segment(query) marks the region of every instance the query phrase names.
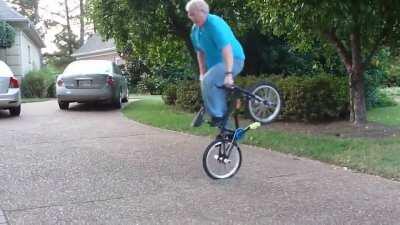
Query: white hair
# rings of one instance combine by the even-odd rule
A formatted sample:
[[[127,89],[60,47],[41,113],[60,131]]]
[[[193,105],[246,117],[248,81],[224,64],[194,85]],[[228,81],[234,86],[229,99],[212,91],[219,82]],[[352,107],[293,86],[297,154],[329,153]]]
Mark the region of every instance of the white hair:
[[[187,3],[185,8],[187,12],[195,10],[203,12],[207,14],[209,13],[209,5],[203,0],[191,0],[188,2]]]

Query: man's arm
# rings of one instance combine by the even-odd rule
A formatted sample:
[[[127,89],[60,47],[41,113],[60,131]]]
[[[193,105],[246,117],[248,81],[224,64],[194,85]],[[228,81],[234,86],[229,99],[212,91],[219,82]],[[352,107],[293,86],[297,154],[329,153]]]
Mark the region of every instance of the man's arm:
[[[222,49],[222,53],[225,66],[225,72],[232,72],[233,66],[233,57],[232,48],[230,44],[228,44]]]
[[[200,76],[202,77],[206,72],[205,62],[204,62],[205,60],[204,53],[200,51],[197,51],[197,57],[199,69]]]
[[[233,55],[232,48],[230,44],[228,44],[222,49],[222,53],[225,67],[225,77],[224,84],[228,85],[232,85],[234,84],[232,71],[233,69]]]

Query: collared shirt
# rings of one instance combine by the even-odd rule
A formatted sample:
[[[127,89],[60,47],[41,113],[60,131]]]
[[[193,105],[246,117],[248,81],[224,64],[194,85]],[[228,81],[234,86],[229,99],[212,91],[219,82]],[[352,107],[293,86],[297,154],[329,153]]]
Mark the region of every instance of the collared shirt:
[[[218,63],[223,62],[222,49],[230,43],[232,48],[233,53],[233,57],[237,59],[244,60],[245,58],[244,52],[242,47],[238,40],[237,40],[228,24],[220,17],[212,14],[208,14],[205,23],[200,27],[194,24],[192,28],[191,37],[192,43],[196,51],[200,51],[204,53],[207,69],[211,68],[213,66]]]

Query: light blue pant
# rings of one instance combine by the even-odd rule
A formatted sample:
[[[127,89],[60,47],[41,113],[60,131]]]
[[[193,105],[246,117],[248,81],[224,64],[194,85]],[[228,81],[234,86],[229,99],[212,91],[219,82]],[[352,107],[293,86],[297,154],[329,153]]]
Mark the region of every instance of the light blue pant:
[[[218,63],[212,67],[207,71],[203,80],[201,83],[201,87],[203,103],[207,113],[212,117],[223,117],[227,111],[226,93],[225,89],[217,88],[223,85],[225,77],[225,67],[224,63]],[[244,66],[244,61],[240,60],[234,59],[233,72],[234,79],[242,70]]]

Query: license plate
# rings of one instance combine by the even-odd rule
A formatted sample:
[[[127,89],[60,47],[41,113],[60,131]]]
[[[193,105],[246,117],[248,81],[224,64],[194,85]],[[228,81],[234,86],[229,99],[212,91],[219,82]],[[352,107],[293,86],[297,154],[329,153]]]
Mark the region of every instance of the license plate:
[[[78,86],[82,88],[90,88],[91,86],[91,80],[82,80],[78,82]]]

